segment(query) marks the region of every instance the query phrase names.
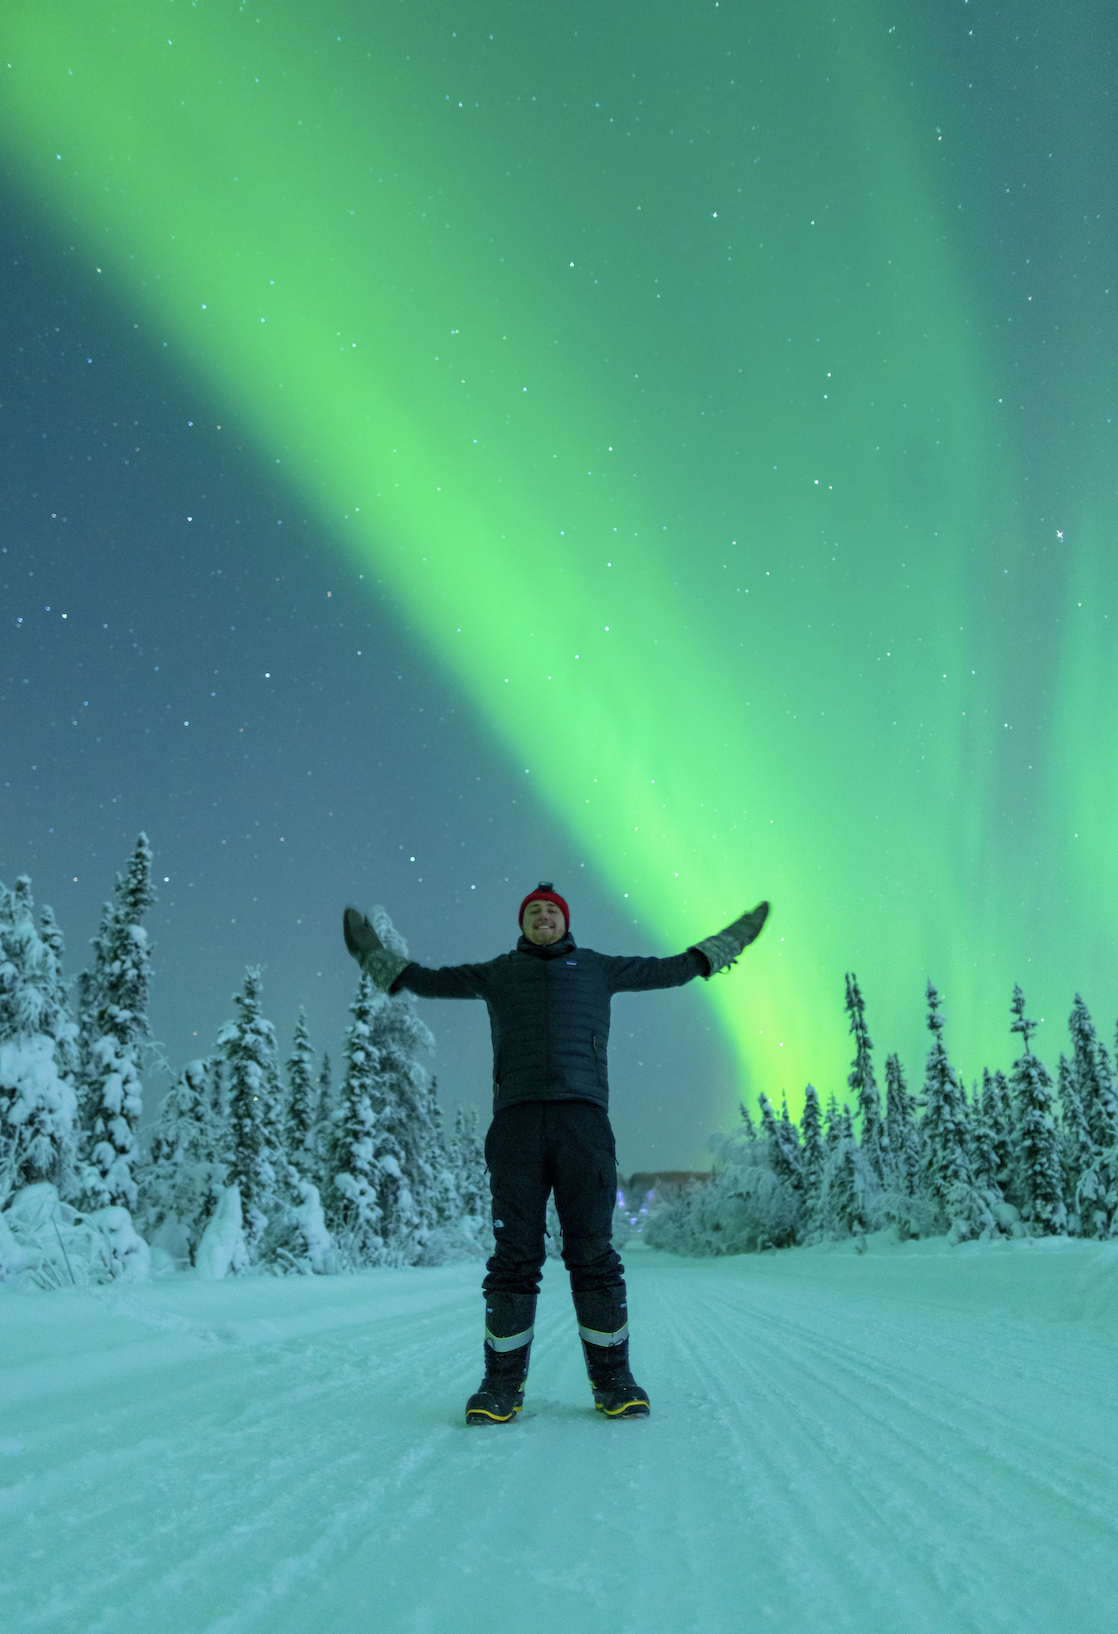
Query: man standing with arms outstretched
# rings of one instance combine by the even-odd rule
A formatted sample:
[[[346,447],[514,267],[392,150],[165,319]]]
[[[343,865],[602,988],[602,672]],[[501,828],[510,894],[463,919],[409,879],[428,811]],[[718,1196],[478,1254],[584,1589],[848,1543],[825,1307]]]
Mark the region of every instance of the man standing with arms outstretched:
[[[545,1247],[545,1218],[548,1195],[554,1193],[578,1325],[596,1409],[612,1418],[648,1416],[650,1399],[629,1371],[625,1271],[611,1241],[617,1170],[614,1139],[608,1116],[607,1047],[613,994],[672,987],[727,969],[762,930],[770,906],[764,902],[719,933],[671,958],[612,957],[578,947],[570,933],[570,909],[547,881],[521,902],[517,948],[486,963],[427,969],[385,949],[368,919],[353,907],[344,911],[345,946],[380,990],[392,994],[404,989],[424,998],[483,998],[489,1011],[494,1055],[494,1116],[484,1144],[493,1200],[494,1252],[486,1266],[485,1377],[466,1407],[467,1424],[508,1423],[521,1410]]]

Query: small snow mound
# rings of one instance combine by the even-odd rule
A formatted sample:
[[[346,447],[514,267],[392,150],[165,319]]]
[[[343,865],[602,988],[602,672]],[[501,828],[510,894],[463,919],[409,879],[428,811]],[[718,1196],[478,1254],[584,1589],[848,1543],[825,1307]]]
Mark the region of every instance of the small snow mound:
[[[307,1254],[312,1270],[317,1274],[325,1274],[335,1269],[334,1243],[326,1226],[319,1190],[314,1184],[300,1179],[297,1184],[302,1201],[293,1211],[307,1246]]]
[[[206,1226],[196,1252],[195,1265],[199,1277],[204,1280],[221,1280],[232,1272],[236,1274],[248,1266],[248,1253],[244,1235],[240,1188],[235,1185],[225,1188],[214,1212]]]
[[[0,1213],[0,1281],[18,1284],[24,1280],[26,1274],[32,1272],[39,1266],[42,1256],[36,1248],[23,1246],[14,1234],[5,1216]]]
[[[87,1217],[103,1235],[107,1244],[114,1276],[120,1280],[139,1282],[148,1280],[151,1267],[151,1253],[148,1243],[136,1232],[129,1210],[121,1206],[108,1206],[92,1212]]]
[[[61,1200],[54,1184],[40,1181],[17,1192],[0,1218],[0,1279],[24,1287],[52,1288],[112,1281],[115,1270],[108,1241],[95,1222]]]

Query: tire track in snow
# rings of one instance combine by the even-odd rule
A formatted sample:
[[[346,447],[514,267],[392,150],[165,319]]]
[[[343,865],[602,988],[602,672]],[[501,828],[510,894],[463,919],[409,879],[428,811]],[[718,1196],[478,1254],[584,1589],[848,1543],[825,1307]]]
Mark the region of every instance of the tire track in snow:
[[[561,1268],[548,1263],[523,1423],[467,1432],[460,1411],[481,1370],[481,1307],[475,1266],[300,1283],[174,1284],[72,1298],[5,1299],[28,1336],[0,1359],[0,1386],[9,1409],[0,1446],[0,1618],[20,1634],[382,1634],[455,1634],[483,1625],[495,1634],[654,1633],[768,1627],[805,1634],[1109,1633],[1118,1596],[1112,1343],[1088,1324],[1026,1320],[1009,1309],[908,1294],[905,1269],[859,1270],[798,1255],[687,1263],[640,1249],[630,1258],[634,1369],[654,1401],[651,1421],[610,1425],[593,1413]]]
[[[851,1561],[881,1555],[868,1577],[875,1581],[896,1579],[896,1554],[910,1557],[912,1605],[897,1627],[919,1627],[920,1577],[932,1565],[938,1608],[927,1626],[945,1628],[943,1597],[957,1606],[958,1627],[1010,1628],[1105,1627],[1115,1592],[1115,1487],[1110,1459],[1034,1430],[1026,1412],[1014,1409],[1004,1398],[1004,1347],[975,1362],[973,1342],[964,1357],[958,1312],[881,1311],[845,1290],[840,1299],[777,1283],[767,1276],[720,1278],[717,1269],[695,1266],[694,1294],[706,1284],[695,1318],[706,1322],[711,1349],[748,1346],[753,1356],[752,1381],[766,1403],[762,1434],[778,1431],[773,1466],[787,1445],[801,1473],[812,1465],[802,1437],[814,1444],[817,1489],[830,1494],[835,1518],[817,1534],[848,1535]],[[1053,1362],[1031,1332],[1031,1352],[1067,1392],[1084,1339],[1050,1330],[1044,1337],[1058,1354]],[[1089,1424],[1106,1398],[1088,1393],[1076,1403],[1078,1418]],[[857,1571],[834,1585],[839,1602],[850,1601]],[[1114,1412],[1099,1427],[1112,1456],[1115,1444]],[[1105,1568],[1095,1582],[1084,1581],[1086,1564]],[[1006,1538],[1012,1540],[1012,1570],[1006,1569]],[[859,1341],[850,1340],[852,1319],[858,1320]],[[1073,1555],[1065,1553],[1068,1535],[1076,1539]],[[793,1395],[783,1381],[802,1381]],[[872,1538],[883,1529],[883,1551]]]

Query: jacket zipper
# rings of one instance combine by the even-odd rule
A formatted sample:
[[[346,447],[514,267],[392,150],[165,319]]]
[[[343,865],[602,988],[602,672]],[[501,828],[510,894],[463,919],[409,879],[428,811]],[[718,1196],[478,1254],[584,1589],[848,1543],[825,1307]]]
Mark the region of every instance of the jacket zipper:
[[[544,971],[544,1069],[548,1075],[548,1088],[551,1088],[551,959],[541,959]]]

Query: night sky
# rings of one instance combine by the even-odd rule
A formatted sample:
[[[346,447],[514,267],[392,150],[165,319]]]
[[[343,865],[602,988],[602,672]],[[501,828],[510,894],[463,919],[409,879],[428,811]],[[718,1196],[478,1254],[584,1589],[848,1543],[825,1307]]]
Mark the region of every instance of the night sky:
[[[261,5],[37,2],[7,6],[0,34],[3,619],[0,879],[26,872],[59,915],[77,969],[113,875],[144,828],[157,854],[153,1023],[173,1066],[209,1048],[246,962],[265,966],[265,1003],[286,1047],[297,1004],[306,1003],[314,1042],[337,1056],[355,972],[339,938],[340,907],[383,902],[423,962],[485,958],[511,945],[519,898],[544,876],[571,900],[575,937],[607,952],[673,952],[767,895],[776,907],[765,937],[728,978],[616,1003],[610,1077],[622,1168],[694,1165],[739,1098],[845,1087],[844,970],[859,973],[874,1039],[920,1072],[924,981],[942,988],[949,1046],[966,1077],[1011,1058],[1008,997],[1020,980],[1052,1060],[1076,989],[1108,1032],[1118,1011],[1115,341],[1116,20],[1101,0],[1042,5],[732,4]],[[488,1102],[488,1030],[481,1006],[427,1006],[444,1104]]]

